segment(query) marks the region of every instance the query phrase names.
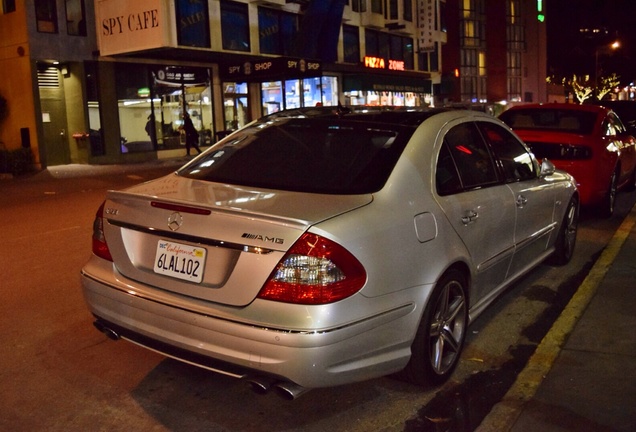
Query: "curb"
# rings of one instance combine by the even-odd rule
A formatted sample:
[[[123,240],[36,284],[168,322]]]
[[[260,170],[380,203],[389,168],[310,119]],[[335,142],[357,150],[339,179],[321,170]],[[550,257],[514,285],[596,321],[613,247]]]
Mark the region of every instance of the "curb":
[[[477,428],[475,432],[499,432],[510,431],[521,414],[526,403],[534,397],[541,383],[552,367],[568,337],[583,314],[627,238],[636,222],[636,215],[632,208],[592,268],[587,276],[561,314],[536,349],[526,366],[521,372],[512,386],[500,402],[495,405],[491,411]]]

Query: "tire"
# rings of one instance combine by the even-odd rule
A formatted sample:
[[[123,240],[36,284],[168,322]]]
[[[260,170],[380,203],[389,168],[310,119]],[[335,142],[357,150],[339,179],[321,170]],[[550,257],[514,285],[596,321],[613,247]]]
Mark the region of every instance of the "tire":
[[[555,250],[553,254],[550,258],[550,263],[557,265],[564,265],[570,262],[573,255],[575,246],[578,227],[579,205],[579,201],[577,196],[573,196],[570,201],[566,210],[557,238],[555,245]]]
[[[606,195],[602,202],[599,210],[600,216],[608,218],[612,216],[614,212],[617,189],[618,174],[616,170],[612,174],[610,178],[610,182],[608,190]]]
[[[430,297],[411,348],[411,357],[406,367],[398,376],[418,385],[438,385],[446,381],[452,374],[459,361],[465,338],[468,322],[467,282],[463,274],[456,270],[448,270],[437,283]]]

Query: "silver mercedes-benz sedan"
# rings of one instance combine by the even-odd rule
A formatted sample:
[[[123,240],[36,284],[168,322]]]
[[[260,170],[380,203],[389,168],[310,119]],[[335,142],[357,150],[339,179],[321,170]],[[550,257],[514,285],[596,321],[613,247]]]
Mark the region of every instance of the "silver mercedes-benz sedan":
[[[224,139],[174,173],[122,191],[110,191],[95,217],[92,256],[81,272],[84,296],[98,328],[113,339],[122,338],[195,365],[250,380],[258,389],[278,388],[293,397],[310,388],[334,386],[394,373],[420,385],[436,385],[447,379],[457,365],[469,323],[513,281],[547,259],[554,264],[566,264],[574,253],[580,200],[573,178],[545,160],[540,164],[509,128],[492,116],[472,111],[386,109],[373,111],[311,107],[262,118]]]

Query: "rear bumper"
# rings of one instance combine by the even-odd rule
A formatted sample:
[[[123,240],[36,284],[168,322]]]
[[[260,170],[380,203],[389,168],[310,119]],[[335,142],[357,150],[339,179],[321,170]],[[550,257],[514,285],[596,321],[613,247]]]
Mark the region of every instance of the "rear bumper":
[[[137,295],[134,286],[124,284],[115,278],[111,280],[100,279],[90,272],[90,263],[82,270],[81,277],[84,296],[90,310],[98,319],[126,339],[169,356],[199,366],[238,377],[255,374],[272,376],[278,379],[290,381],[307,388],[328,387],[382,376],[402,369],[409,360],[411,340],[417,328],[420,306],[411,301],[372,316],[331,329],[312,332],[266,328],[262,326],[213,316],[214,310],[207,314]]]

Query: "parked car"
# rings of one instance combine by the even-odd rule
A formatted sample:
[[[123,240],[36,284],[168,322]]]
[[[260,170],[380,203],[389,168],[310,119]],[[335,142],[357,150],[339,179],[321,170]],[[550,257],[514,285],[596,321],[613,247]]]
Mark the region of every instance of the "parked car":
[[[84,295],[98,329],[114,339],[125,338],[169,356],[216,371],[247,379],[260,391],[276,388],[292,398],[310,388],[334,386],[395,373],[417,384],[432,385],[446,381],[458,363],[469,323],[514,281],[549,257],[557,264],[568,263],[573,253],[577,232],[579,197],[573,178],[546,161],[540,165],[527,148],[504,124],[492,116],[473,111],[343,110],[324,107],[282,112],[259,120],[225,138],[173,174],[124,190],[109,192],[94,219],[93,254],[81,272]]]
[[[553,104],[535,104],[514,106],[501,114],[500,119],[507,123],[530,148],[538,159],[548,158],[557,167],[573,175],[578,183],[582,205],[593,208],[608,218],[614,211],[616,192],[621,188],[633,191],[636,186],[636,154],[635,141],[617,115],[609,109],[601,106],[551,103]]]

